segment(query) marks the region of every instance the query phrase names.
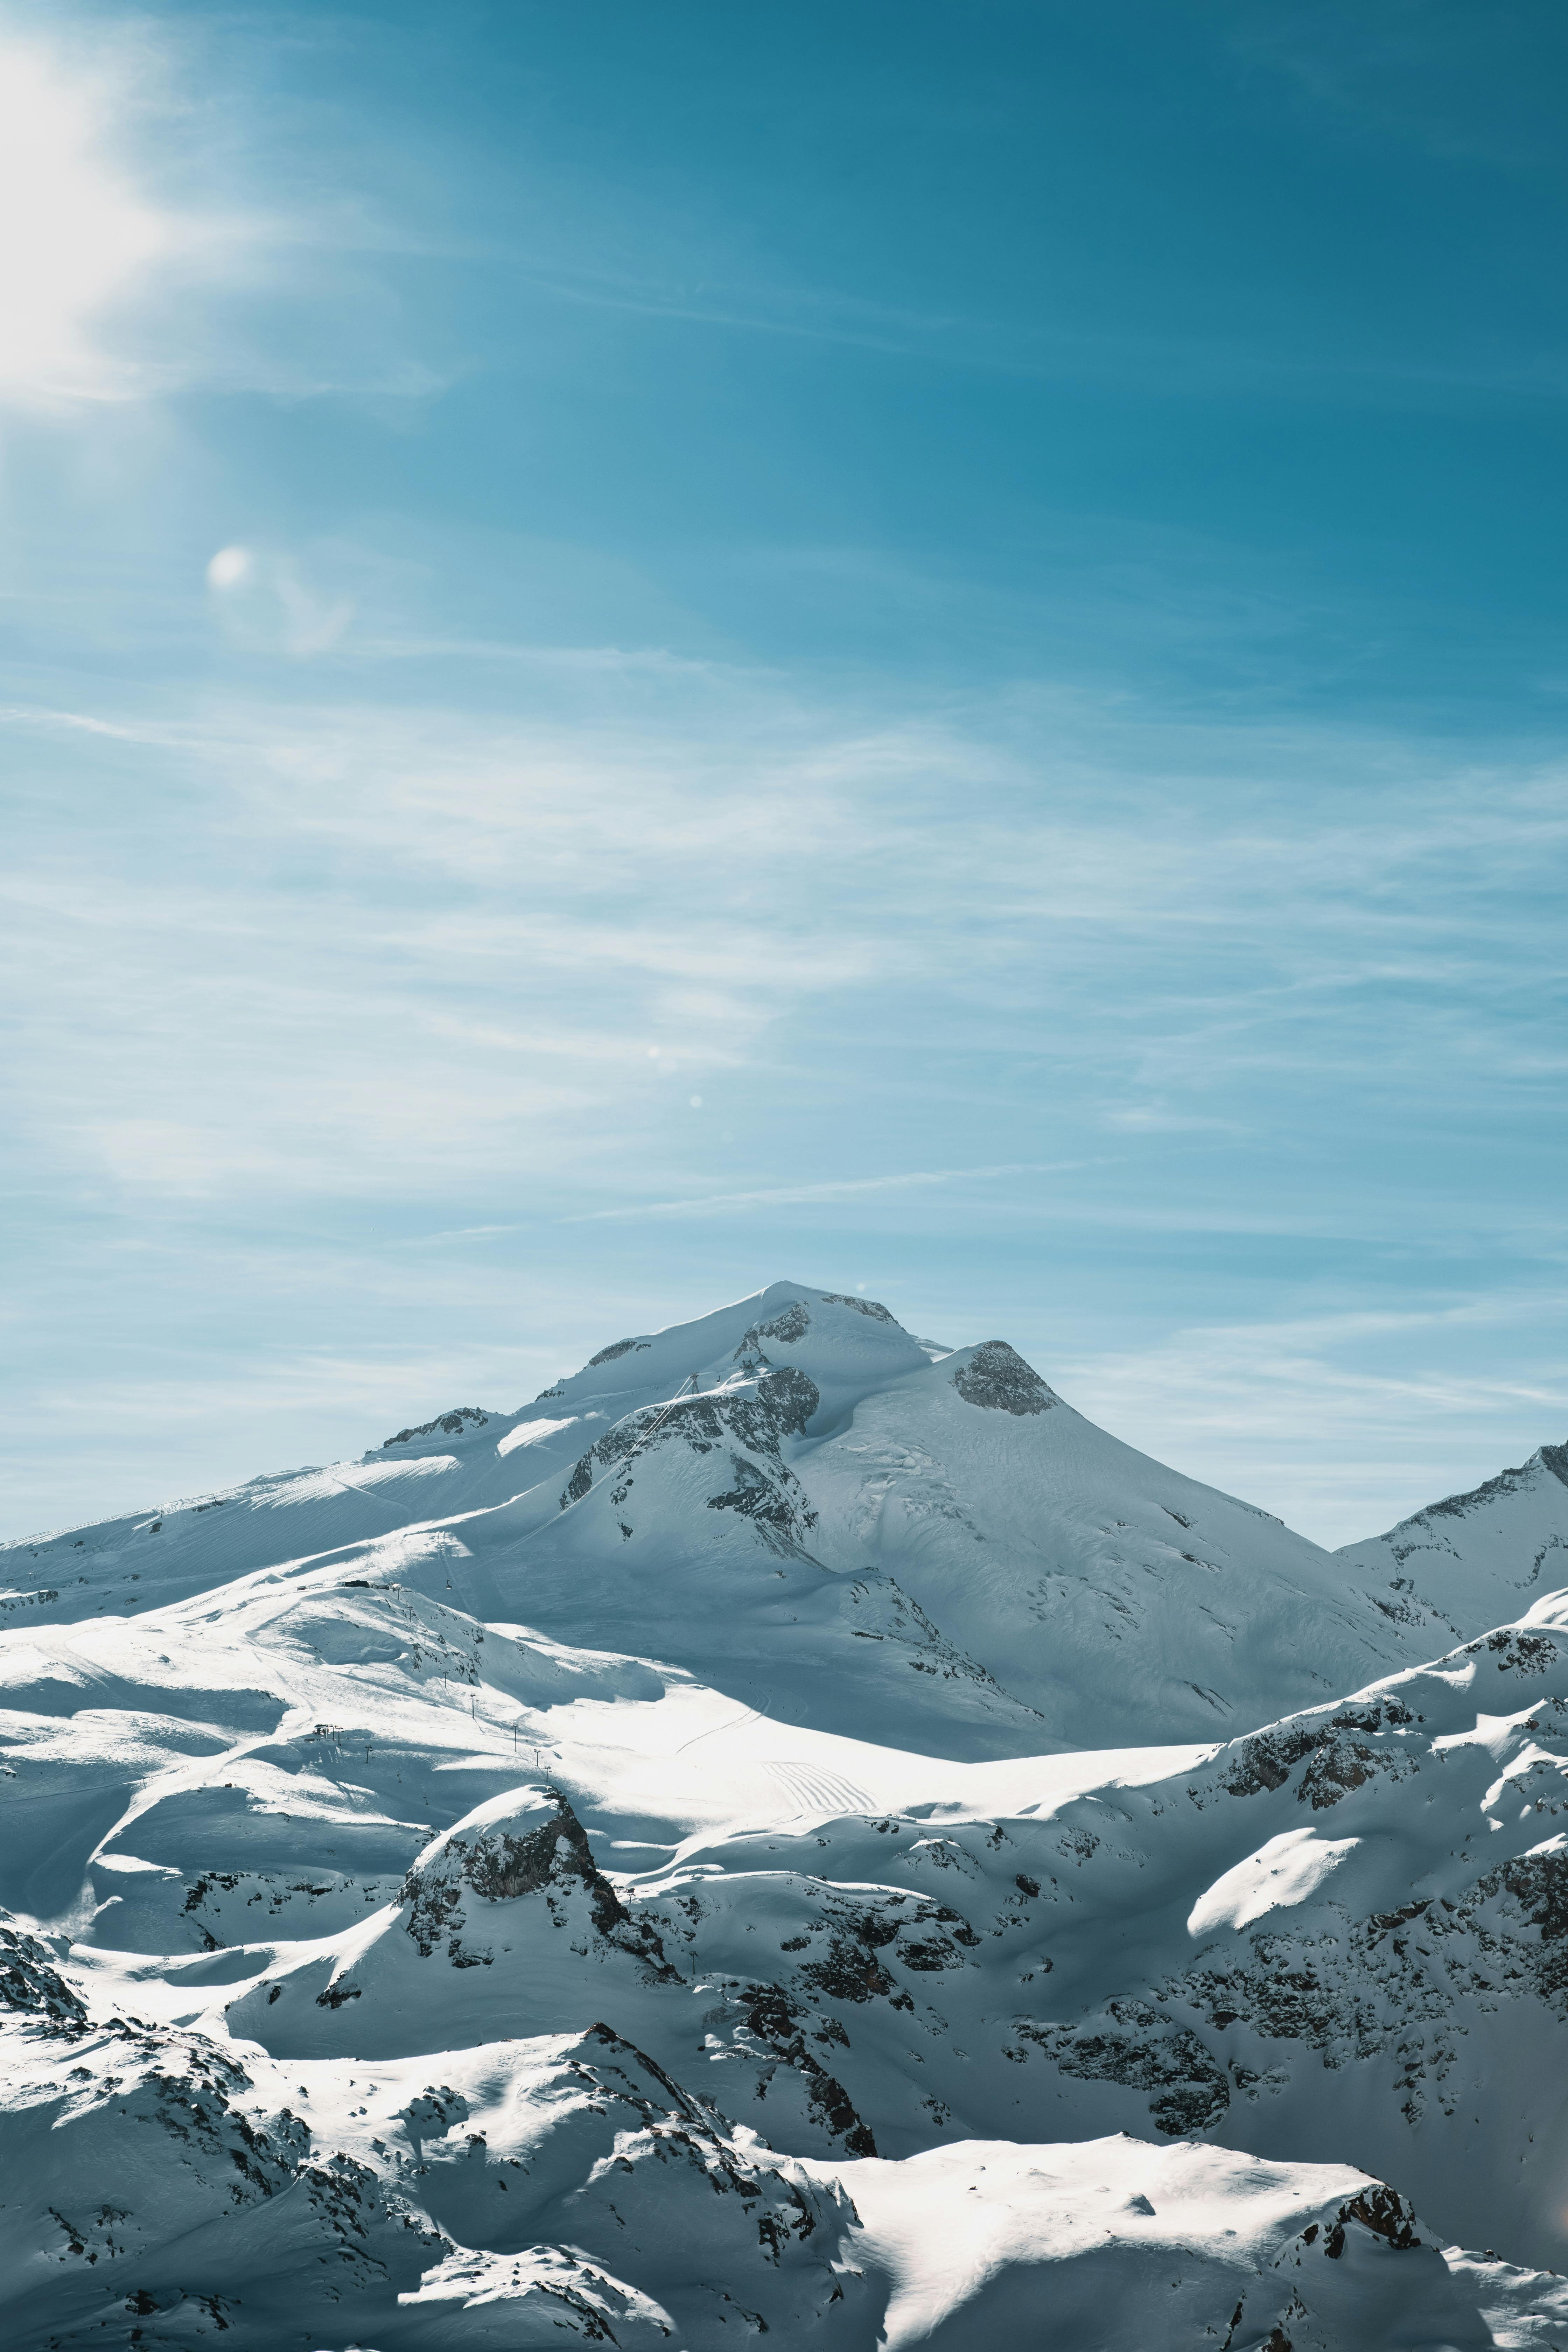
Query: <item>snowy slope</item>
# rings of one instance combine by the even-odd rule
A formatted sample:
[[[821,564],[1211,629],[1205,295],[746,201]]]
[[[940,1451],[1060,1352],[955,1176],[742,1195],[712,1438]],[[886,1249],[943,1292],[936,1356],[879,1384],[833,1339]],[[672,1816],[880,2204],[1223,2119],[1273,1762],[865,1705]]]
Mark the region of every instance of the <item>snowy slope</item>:
[[[196,2034],[79,2014],[40,1946],[23,1942],[10,1958],[35,1998],[5,2022],[6,2095],[0,2120],[8,2195],[1,2214],[0,2321],[15,2347],[196,2344],[223,2336],[247,2348],[362,2341],[415,2347],[558,2344],[566,2340],[721,2347],[764,2323],[785,2341],[871,2345],[876,2295],[845,2255],[854,2210],[838,2185],[741,2141],[606,2028],[458,2057],[437,2076],[425,2064],[283,2069]]]
[[[1568,2284],[1520,2277],[1501,2265],[1444,2260],[1396,2194],[1341,2167],[1278,2166],[1186,2144],[1159,2150],[1122,2136],[1066,2147],[972,2141],[898,2165],[869,2163],[836,2168],[854,2194],[862,2225],[856,2253],[872,2279],[887,2281],[886,2352],[929,2345],[948,2352],[991,2352],[997,2345],[1061,2345],[1124,2352],[1207,2343],[1333,2352],[1358,2346],[1475,2347],[1557,2339],[1568,2305]]]
[[[1568,2141],[1552,2063],[1568,2014],[1568,1595],[1546,1592],[1556,1470],[1551,1457],[1408,1524],[1452,1543],[1418,1605],[1388,1597],[1389,1551],[1333,1557],[1094,1430],[1000,1341],[942,1355],[869,1303],[784,1285],[673,1332],[620,1343],[516,1415],[454,1411],[351,1463],[7,1550],[13,1606],[0,1628],[0,2342],[44,2347],[417,2347],[598,2343],[988,2347],[1001,2341],[1262,2352],[1568,2345]],[[1473,1612],[1506,1587],[1499,1628]]]
[[[760,1709],[823,1728],[966,1758],[1221,1737],[1339,1692],[1512,1612],[1453,1598],[1442,1617],[1389,1598],[1381,1568],[1357,1572],[1262,1513],[1151,1461],[1084,1421],[999,1340],[937,1358],[873,1302],[780,1285],[669,1332],[616,1342],[516,1414],[461,1408],[400,1433],[366,1456],[0,1552],[0,1623],[140,1611],[207,1591],[247,1571],[331,1557],[374,1577],[394,1572],[485,1619],[520,1619],[570,1643],[612,1643],[677,1664]]]
[[[1428,1647],[1473,1633],[1481,1620],[1503,1622],[1568,1580],[1568,1446],[1545,1444],[1523,1465],[1504,1471],[1475,1490],[1439,1500],[1383,1535],[1346,1548],[1338,1555],[1356,1581]]]
[[[8,2341],[19,2346],[194,2345],[226,2336],[239,2352],[368,2340],[420,2352],[586,2343],[715,2347],[768,2333],[786,2346],[977,2347],[1018,2339],[1141,2352],[1152,2341],[1362,2352],[1399,2344],[1481,2352],[1500,2305],[1522,2306],[1526,2329],[1501,2341],[1548,2341],[1554,2283],[1443,2256],[1396,2194],[1346,2167],[1271,2166],[1200,2147],[1154,2149],[1121,2137],[1072,2148],[973,2142],[902,2165],[796,2163],[737,2133],[605,2025],[571,2038],[496,2044],[443,2065],[279,2066],[197,2036],[86,2016],[37,1945],[21,1942],[9,1957],[29,2000],[5,2026],[7,2097],[0,2119],[7,2186],[0,2289]]]
[[[772,1726],[680,1677],[657,1680],[630,1661],[581,1659],[450,1619],[442,1628],[397,1597],[321,1591],[287,1607],[261,1593],[224,1633],[234,1669],[275,1651],[279,1727],[225,1738],[222,1657],[174,1634],[204,1688],[209,1753],[195,1758],[193,1721],[83,1711],[11,1747],[12,1906],[35,1911],[84,1873],[78,1961],[183,2023],[234,2032],[285,2060],[432,2053],[581,2026],[583,1998],[682,2080],[700,2063],[725,2112],[806,2152],[905,2153],[954,2136],[1200,2133],[1280,2157],[1349,2154],[1399,2181],[1447,2232],[1553,2261],[1568,2253],[1558,2193],[1568,2138],[1540,2053],[1555,2042],[1567,1977],[1556,1810],[1568,1811],[1568,1635],[1542,1620],[1226,1748],[955,1765]],[[71,1853],[57,1835],[64,1764],[85,1822]],[[422,1647],[409,1672],[375,1659],[377,1630]],[[115,1791],[132,1729],[145,1777],[128,1801]],[[121,1810],[89,1847],[88,1792]],[[66,1659],[17,1699],[37,1702],[65,1679]],[[502,1933],[490,1884],[510,1885]]]
[[[1319,2095],[1326,2021],[1269,2010],[1273,1989],[1307,1972],[1259,1937],[1289,1927],[1323,1984],[1321,1895],[1351,1961],[1323,2005],[1333,2056],[1353,2057],[1370,1979],[1384,1997],[1384,2039],[1431,2020],[1433,1989],[1376,1874],[1357,1890],[1350,1865],[1381,1838],[1395,1887],[1445,1833],[1458,1845],[1447,1982],[1470,2031],[1486,2030],[1477,1950],[1518,2047],[1555,2042],[1554,1985],[1525,1920],[1540,1814],[1465,1864],[1470,1812],[1507,1767],[1542,1778],[1530,1723],[1562,1680],[1556,1633],[1533,1628],[1360,1702],[1226,1749],[951,1764],[769,1724],[684,1677],[479,1625],[395,1588],[339,1587],[324,1570],[134,1620],[9,1638],[8,1894],[75,1898],[4,1941],[9,2341],[237,2343],[460,2345],[597,2340],[715,2344],[762,2318],[782,2342],[991,2342],[1041,2294],[1105,2347],[1173,2342],[1485,2345],[1485,2310],[1511,2312],[1512,2342],[1551,2342],[1558,2284],[1432,2252],[1451,2232],[1541,2258],[1556,2244],[1517,2157],[1557,2163],[1549,2095],[1521,2096],[1523,2067],[1458,2146],[1441,2137],[1458,2086],[1438,2064],[1427,2132],[1386,2111],[1402,2086],[1376,2069],[1356,2102]],[[1270,1851],[1334,1790],[1333,1868],[1276,1878]],[[1438,2199],[1432,2228],[1344,2161],[1381,2138]],[[1353,2144],[1271,2164],[1226,2150],[1291,2133]],[[1497,1704],[1524,1670],[1535,1702],[1510,1731]],[[1451,1814],[1433,1829],[1419,1775],[1441,1770]],[[853,1772],[871,1805],[838,1811]],[[1466,2053],[1469,2090],[1496,2059]]]

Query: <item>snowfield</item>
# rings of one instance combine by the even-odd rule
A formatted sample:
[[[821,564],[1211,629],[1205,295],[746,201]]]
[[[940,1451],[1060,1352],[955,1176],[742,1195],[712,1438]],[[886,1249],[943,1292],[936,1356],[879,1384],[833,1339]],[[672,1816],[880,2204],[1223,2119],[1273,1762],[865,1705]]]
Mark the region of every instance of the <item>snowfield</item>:
[[[360,1457],[1,1549],[0,2340],[18,2352],[228,2342],[239,2352],[445,2352],[445,2347],[825,2345],[1385,2352],[1568,2344],[1568,2113],[1552,2063],[1568,2023],[1568,1590],[1567,1448],[1335,1555],[1096,1430],[1001,1340],[942,1352],[866,1300],[784,1283],[696,1322],[616,1342],[516,1413],[454,1407]]]

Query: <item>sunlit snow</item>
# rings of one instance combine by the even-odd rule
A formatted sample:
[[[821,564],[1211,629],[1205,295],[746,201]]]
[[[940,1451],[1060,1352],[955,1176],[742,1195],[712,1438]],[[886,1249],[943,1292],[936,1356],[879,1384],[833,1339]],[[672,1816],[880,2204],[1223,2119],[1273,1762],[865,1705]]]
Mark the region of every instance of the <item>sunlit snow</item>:
[[[1306,1827],[1280,1833],[1226,1873],[1198,1899],[1187,1919],[1188,1935],[1200,1937],[1217,1927],[1245,1927],[1272,1910],[1296,1906],[1314,1893],[1359,1841],[1321,1839],[1313,1829]]]
[[[1337,1557],[1095,1430],[1001,1340],[931,1356],[874,1302],[785,1283],[674,1330],[621,1339],[517,1412],[458,1405],[406,1423],[363,1456],[0,1549],[2,2080],[0,2308],[16,2344],[453,2348],[585,2342],[939,2347],[1037,2341],[1137,2352],[1157,2344],[1348,2352],[1557,2343],[1568,2318],[1568,2134],[1553,2063],[1568,1995],[1568,1612],[1528,1586],[1563,1482],[1550,1463],[1444,1509],[1445,1564],[1469,1552],[1470,1614],[1447,1565],[1431,1591],[1371,1545]]]

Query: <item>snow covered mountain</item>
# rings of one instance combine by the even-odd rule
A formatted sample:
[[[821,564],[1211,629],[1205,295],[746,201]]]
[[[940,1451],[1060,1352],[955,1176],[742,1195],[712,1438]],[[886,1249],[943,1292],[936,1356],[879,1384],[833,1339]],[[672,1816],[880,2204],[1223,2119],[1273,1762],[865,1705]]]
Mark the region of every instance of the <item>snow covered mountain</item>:
[[[1568,1580],[1568,1445],[1544,1444],[1523,1465],[1505,1470],[1476,1489],[1434,1503],[1384,1535],[1346,1548],[1338,1556],[1366,1578],[1368,1591],[1385,1590],[1384,1605],[1428,1647],[1475,1630],[1479,1614],[1502,1622]]]
[[[605,1642],[670,1661],[788,1720],[968,1758],[1221,1737],[1342,1691],[1514,1613],[1542,1588],[1481,1577],[1467,1610],[1464,1560],[1430,1603],[1373,1547],[1331,1556],[1265,1514],[1140,1455],[1077,1414],[1002,1340],[934,1356],[873,1302],[781,1284],[697,1322],[607,1346],[582,1370],[510,1415],[462,1407],[402,1431],[366,1455],[0,1551],[1,1622],[141,1611],[211,1589],[242,1573],[329,1556],[413,1583],[483,1618],[521,1619],[567,1642]],[[1537,1550],[1552,1526],[1550,1496],[1530,1524]],[[1568,1542],[1568,1487],[1542,1473],[1562,1501],[1560,1541]]]
[[[1568,1596],[1549,1588],[1568,1496],[1554,1454],[1340,1556],[1128,1449],[1078,1416],[1003,1342],[938,1351],[865,1300],[783,1284],[697,1323],[618,1343],[516,1414],[455,1409],[359,1458],[3,1551],[0,1882],[0,2333],[14,2345],[290,2347],[735,2344],[766,2329],[784,2344],[1264,2347],[1568,2345],[1567,2125],[1551,2064],[1568,2008]]]

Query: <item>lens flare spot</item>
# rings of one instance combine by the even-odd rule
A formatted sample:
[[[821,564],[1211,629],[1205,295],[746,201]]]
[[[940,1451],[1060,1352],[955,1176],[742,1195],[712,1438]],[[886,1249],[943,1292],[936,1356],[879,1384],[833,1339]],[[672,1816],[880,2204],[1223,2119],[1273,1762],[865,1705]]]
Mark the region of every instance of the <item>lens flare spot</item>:
[[[205,571],[209,585],[220,593],[242,585],[254,569],[254,559],[250,551],[242,545],[230,545],[219,550],[211,559]]]

